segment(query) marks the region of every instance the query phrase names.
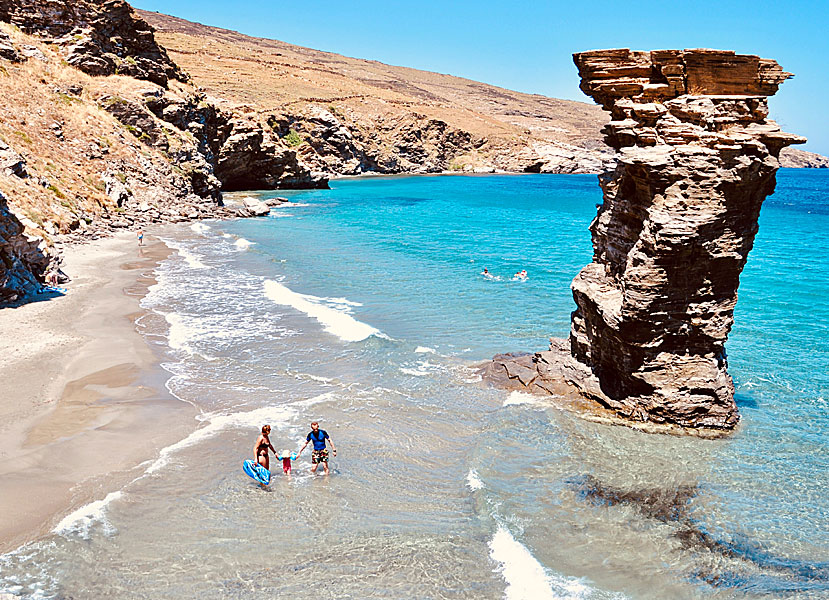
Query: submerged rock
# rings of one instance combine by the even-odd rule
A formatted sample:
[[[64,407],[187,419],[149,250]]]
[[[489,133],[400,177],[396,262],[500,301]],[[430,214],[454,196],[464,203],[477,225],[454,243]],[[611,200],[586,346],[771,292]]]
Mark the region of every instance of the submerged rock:
[[[779,152],[787,145],[805,142],[805,138],[785,133],[768,116],[767,99],[789,75],[773,60],[713,50],[634,52],[625,49],[587,52],[573,55],[582,80],[581,88],[612,114],[603,131],[606,143],[619,152],[615,171],[599,176],[605,198],[591,226],[594,260],[577,275],[571,286],[577,307],[572,316],[569,349],[554,341],[550,353],[540,353],[516,365],[499,358],[488,371],[504,369],[511,379],[535,389],[551,388],[550,381],[565,381],[625,419],[691,428],[731,430],[739,420],[731,377],[727,373],[725,343],[732,325],[740,274],[752,247],[763,200],[774,191]]]

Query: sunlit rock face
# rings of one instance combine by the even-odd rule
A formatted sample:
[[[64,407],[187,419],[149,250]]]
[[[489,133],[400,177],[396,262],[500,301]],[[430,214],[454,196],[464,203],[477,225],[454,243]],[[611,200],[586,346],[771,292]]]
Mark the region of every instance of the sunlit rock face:
[[[582,391],[626,418],[691,427],[732,429],[739,420],[731,377],[727,373],[725,342],[732,326],[740,275],[753,244],[763,200],[774,191],[780,149],[806,140],[784,132],[768,117],[767,100],[790,75],[772,60],[714,50],[673,50],[640,52],[618,49],[574,54],[584,92],[610,112],[612,120],[603,130],[606,143],[619,152],[616,170],[600,177],[604,200],[591,226],[594,260],[579,273],[571,285],[577,307],[572,316],[570,347],[573,358],[590,369],[595,380],[592,385],[578,385]]]

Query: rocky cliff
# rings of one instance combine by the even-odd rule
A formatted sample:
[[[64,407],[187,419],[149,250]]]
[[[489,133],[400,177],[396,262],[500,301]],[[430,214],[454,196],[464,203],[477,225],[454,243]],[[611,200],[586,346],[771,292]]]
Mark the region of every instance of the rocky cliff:
[[[589,52],[574,55],[583,90],[612,115],[603,131],[606,143],[619,152],[616,170],[600,177],[604,200],[590,228],[594,247],[593,262],[582,270],[571,284],[575,301],[569,344],[552,343],[551,351],[528,358],[499,357],[489,369],[535,388],[544,388],[544,379],[566,379],[583,393],[627,419],[692,428],[732,429],[739,419],[724,347],[733,322],[739,279],[755,237],[760,209],[765,198],[774,191],[779,152],[788,145],[806,142],[804,138],[783,132],[768,116],[767,100],[790,75],[773,60],[712,50],[634,52],[624,49]]]
[[[317,187],[328,185],[325,178],[312,172],[257,114],[220,104],[197,89],[155,40],[152,28],[121,0],[100,3],[83,0],[0,0],[0,100],[5,108],[0,117],[0,192],[3,196],[0,214],[0,303],[14,301],[41,288],[48,268],[60,266],[59,247],[118,229],[162,222],[234,214],[222,207],[221,190]]]
[[[171,79],[186,81],[186,76],[157,43],[151,27],[133,11],[129,4],[121,0],[111,0],[104,2],[52,0],[0,0],[0,21],[11,23],[26,33],[34,34],[58,47],[67,62],[91,75],[107,75],[120,74],[151,81],[163,86]]]

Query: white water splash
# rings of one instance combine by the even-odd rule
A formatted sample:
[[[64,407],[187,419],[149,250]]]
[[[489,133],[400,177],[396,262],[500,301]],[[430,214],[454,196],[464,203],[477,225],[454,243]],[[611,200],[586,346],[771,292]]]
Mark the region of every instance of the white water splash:
[[[89,539],[90,530],[93,524],[97,522],[102,522],[107,529],[112,530],[111,526],[106,520],[105,515],[106,507],[112,502],[121,498],[124,494],[120,491],[116,491],[108,494],[104,499],[96,501],[87,504],[66,516],[58,523],[52,531],[55,533],[66,537],[71,534],[77,535],[84,539]]]
[[[539,404],[538,398],[533,395],[526,392],[514,391],[509,394],[508,398],[504,401],[503,406],[520,405],[530,405]]]
[[[191,230],[198,234],[204,235],[210,232],[210,227],[203,223],[195,223],[190,226]]]
[[[468,473],[466,479],[467,485],[471,490],[476,491],[484,488],[485,487],[483,482],[475,469],[471,469]]]
[[[205,269],[209,267],[201,261],[201,257],[195,253],[185,248],[181,245],[173,241],[165,239],[164,241],[167,246],[176,250],[179,255],[184,259],[191,268],[198,269]]]
[[[581,599],[591,596],[592,590],[579,580],[550,574],[539,562],[526,547],[516,540],[505,527],[499,525],[489,544],[491,559],[499,564],[495,570],[502,575],[507,584],[504,594],[505,600],[536,600]]]
[[[373,335],[378,336],[382,335],[380,331],[373,327],[357,320],[348,313],[348,309],[351,304],[347,301],[339,298],[333,299],[300,294],[273,280],[265,280],[265,295],[276,304],[289,306],[315,319],[322,324],[324,330],[335,335],[344,341],[351,342],[362,341]]]

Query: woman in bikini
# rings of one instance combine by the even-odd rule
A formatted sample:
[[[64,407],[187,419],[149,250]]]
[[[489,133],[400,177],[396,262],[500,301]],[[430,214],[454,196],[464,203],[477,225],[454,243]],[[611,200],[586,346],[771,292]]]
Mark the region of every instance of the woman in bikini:
[[[261,430],[261,434],[257,439],[254,449],[254,462],[263,466],[264,468],[269,470],[269,448],[276,455],[277,453],[269,439],[269,433],[272,431],[270,425],[264,425]]]

